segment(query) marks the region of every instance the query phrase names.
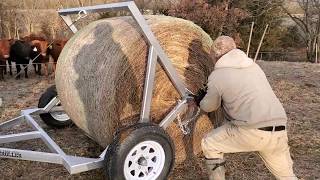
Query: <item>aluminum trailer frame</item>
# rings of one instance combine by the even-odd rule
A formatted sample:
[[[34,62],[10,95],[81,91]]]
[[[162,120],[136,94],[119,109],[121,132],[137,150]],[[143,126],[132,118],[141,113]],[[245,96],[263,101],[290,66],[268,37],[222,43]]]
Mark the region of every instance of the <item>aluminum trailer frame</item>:
[[[75,25],[77,21],[81,19],[87,15],[87,13],[92,13],[109,11],[126,10],[130,12],[133,18],[139,26],[143,35],[148,42],[149,50],[143,96],[143,100],[141,110],[141,116],[139,122],[142,123],[150,122],[150,114],[152,95],[154,85],[156,66],[157,62],[159,62],[174,86],[179,93],[181,98],[173,109],[159,124],[159,126],[165,129],[175,120],[180,113],[188,107],[188,102],[193,100],[192,94],[186,87],[163,49],[148,25],[145,19],[133,1],[115,3],[77,8],[59,10],[58,13],[73,33],[76,33],[78,30]],[[16,149],[4,148],[0,148],[0,158],[7,158],[25,160],[44,162],[64,165],[70,174],[74,174],[91,170],[103,167],[106,152],[108,147],[102,152],[98,158],[90,158],[71,156],[67,155],[49,136],[38,124],[31,115],[38,115],[42,113],[48,113],[58,111],[63,111],[62,107],[57,106],[61,101],[56,97],[50,101],[46,107],[32,109],[22,110],[21,116],[6,122],[0,124],[0,129],[16,125],[22,121],[26,122],[32,127],[34,131],[22,133],[5,135],[0,135],[0,144],[16,142],[34,139],[41,139],[51,151],[51,153]],[[72,14],[78,14],[78,18],[73,22],[70,16]]]
[[[46,107],[42,108],[29,109],[21,111],[21,116],[0,124],[0,130],[10,127],[14,126],[24,121],[34,130],[30,132],[25,132],[16,134],[2,135],[0,137],[0,144],[10,143],[35,139],[41,139],[51,151],[50,153],[46,152],[33,151],[27,150],[4,148],[0,148],[0,157],[5,158],[25,160],[44,162],[64,165],[70,174],[74,174],[98,168],[103,167],[104,158],[107,148],[102,152],[98,158],[90,158],[71,156],[65,154],[64,152],[54,141],[38,124],[33,118],[32,115],[36,115],[49,112],[62,111],[61,107],[57,106],[60,102],[59,98],[55,98],[50,101]]]

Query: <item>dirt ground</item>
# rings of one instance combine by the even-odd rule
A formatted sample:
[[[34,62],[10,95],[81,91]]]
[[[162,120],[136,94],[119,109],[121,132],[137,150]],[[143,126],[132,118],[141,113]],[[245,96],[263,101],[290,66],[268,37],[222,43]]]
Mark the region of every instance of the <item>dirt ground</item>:
[[[259,63],[265,71],[272,86],[280,100],[284,105],[289,118],[288,124],[289,142],[294,163],[294,170],[297,176],[302,179],[320,179],[320,65],[305,63],[273,62],[266,62],[260,61]],[[55,83],[52,78],[40,77],[31,74],[29,79],[23,79],[19,80],[9,79],[5,81],[0,81],[0,97],[2,100],[2,106],[0,103],[0,122],[3,122],[19,115],[19,110],[37,106],[37,101],[46,88]],[[104,174],[103,170],[95,170],[75,175],[69,175],[67,171],[61,166],[52,164],[26,161],[20,161],[8,159],[0,159],[0,179],[104,179]],[[62,130],[58,130],[49,128],[38,119],[37,120],[42,126],[67,153],[67,154],[80,156],[95,157],[103,150],[95,143],[88,138],[77,127],[69,127]],[[265,167],[261,159],[253,152],[251,153],[244,153],[230,154],[226,155],[227,162],[226,166],[227,172],[227,179],[274,179]],[[176,166],[171,174],[170,179],[206,179],[206,175],[202,163],[202,157],[192,162],[186,162],[182,165]],[[5,145],[5,147],[17,148],[33,150],[46,150],[45,146],[39,141],[27,141],[22,143],[17,143]],[[24,129],[28,130],[27,125],[23,123],[9,130],[0,130],[0,134],[11,132],[20,132]]]

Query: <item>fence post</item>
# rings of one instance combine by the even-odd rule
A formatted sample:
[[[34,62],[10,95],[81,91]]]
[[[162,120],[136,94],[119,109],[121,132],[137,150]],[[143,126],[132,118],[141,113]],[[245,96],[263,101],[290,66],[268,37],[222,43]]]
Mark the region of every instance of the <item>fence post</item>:
[[[269,26],[268,24],[267,24],[263,34],[260,42],[255,56],[254,61],[255,62],[256,61],[261,47],[265,36],[267,30]]]
[[[251,42],[252,36],[254,26],[254,22],[253,20],[251,27],[250,33],[249,40],[247,48],[247,56],[249,56]]]

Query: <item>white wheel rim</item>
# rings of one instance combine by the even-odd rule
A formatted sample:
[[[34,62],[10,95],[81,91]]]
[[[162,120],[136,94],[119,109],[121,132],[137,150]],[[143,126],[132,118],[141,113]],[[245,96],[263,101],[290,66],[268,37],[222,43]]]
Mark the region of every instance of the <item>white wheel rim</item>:
[[[50,115],[56,120],[61,122],[66,121],[68,121],[70,118],[69,117],[65,112],[61,111],[57,111],[55,112],[50,112]]]
[[[165,154],[164,150],[161,145],[157,142],[153,141],[143,141],[135,146],[128,154],[125,160],[124,165],[124,174],[126,179],[133,180],[155,180],[161,173],[164,167],[165,161]]]

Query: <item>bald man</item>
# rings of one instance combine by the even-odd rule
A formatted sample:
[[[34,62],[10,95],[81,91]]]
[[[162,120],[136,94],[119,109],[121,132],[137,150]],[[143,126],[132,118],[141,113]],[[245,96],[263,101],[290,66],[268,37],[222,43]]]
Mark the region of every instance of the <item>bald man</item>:
[[[216,180],[225,179],[224,158],[224,153],[248,152],[257,151],[267,167],[277,179],[297,179],[292,168],[293,163],[290,156],[286,127],[287,121],[287,117],[284,108],[274,93],[264,73],[260,67],[242,51],[236,48],[236,44],[232,38],[225,36],[221,36],[214,41],[211,52],[212,58],[215,64],[214,70],[208,78],[207,91],[202,100],[198,102],[202,110],[208,112],[216,111],[221,106],[224,112],[225,124],[209,133],[202,139],[202,149],[205,156],[210,180]]]

